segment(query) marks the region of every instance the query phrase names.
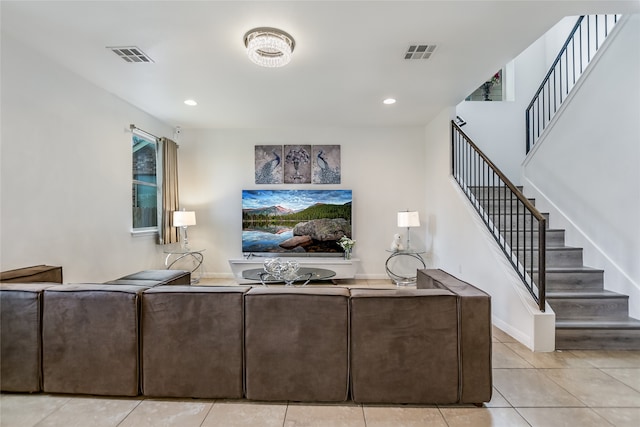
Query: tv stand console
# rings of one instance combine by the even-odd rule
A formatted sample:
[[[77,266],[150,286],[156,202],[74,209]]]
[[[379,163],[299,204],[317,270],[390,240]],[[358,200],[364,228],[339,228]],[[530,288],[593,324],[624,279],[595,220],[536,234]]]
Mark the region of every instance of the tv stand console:
[[[300,267],[304,267],[319,268],[331,270],[337,274],[331,279],[346,279],[355,278],[356,271],[360,260],[354,258],[346,260],[339,257],[280,257],[286,260],[292,259],[298,261]],[[261,268],[268,257],[256,256],[252,256],[247,258],[229,259],[228,261],[234,276],[238,283],[256,283],[253,281],[243,278],[242,271],[250,269]]]

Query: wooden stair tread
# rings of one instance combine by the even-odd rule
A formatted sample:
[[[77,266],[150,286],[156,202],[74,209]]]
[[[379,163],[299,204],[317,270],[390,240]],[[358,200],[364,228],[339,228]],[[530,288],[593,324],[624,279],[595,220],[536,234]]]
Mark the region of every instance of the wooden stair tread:
[[[640,329],[640,320],[629,317],[630,318],[620,320],[612,319],[603,320],[591,319],[567,320],[556,320],[556,328],[559,329]]]
[[[600,274],[605,272],[601,269],[597,269],[586,267],[582,268],[578,266],[570,266],[566,267],[547,267],[545,271],[552,274],[555,273],[567,274],[576,273],[589,273]],[[532,271],[533,274],[537,274],[539,270],[535,267]]]
[[[580,273],[587,272],[602,273],[605,271],[602,269],[598,269],[585,266],[580,267],[550,267],[546,268],[546,273]],[[538,271],[537,269],[534,269],[534,273]]]
[[[546,252],[555,251],[566,250],[570,251],[574,250],[577,251],[581,251],[584,249],[579,247],[565,246],[548,246],[545,248]],[[540,249],[537,247],[520,247],[516,249],[521,251],[526,249],[527,250],[537,251]]]
[[[552,291],[546,293],[547,298],[573,298],[577,299],[594,298],[628,298],[628,295],[626,295],[606,290],[598,291],[585,291],[577,290],[575,291]]]
[[[546,265],[547,283],[546,298],[556,313],[556,349],[640,349],[640,320],[629,317],[629,296],[604,289],[604,270],[585,266],[582,247],[565,246],[565,229],[550,228],[550,212],[540,212],[546,217]],[[529,274],[535,278],[539,276],[539,269],[528,267],[532,261],[536,268],[539,251],[536,247],[539,234],[538,224],[522,206],[517,198],[511,197],[508,191],[501,187],[477,186],[471,188],[473,195],[470,199],[484,221],[490,221],[506,244],[514,245],[510,249],[525,265]],[[535,198],[527,198],[531,203],[535,205]]]

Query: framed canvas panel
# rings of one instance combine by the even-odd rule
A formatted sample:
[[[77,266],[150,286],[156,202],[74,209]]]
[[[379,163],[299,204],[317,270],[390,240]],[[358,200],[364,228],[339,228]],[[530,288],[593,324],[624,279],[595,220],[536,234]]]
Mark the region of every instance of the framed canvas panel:
[[[282,164],[283,148],[281,145],[255,145],[255,184],[283,184],[283,173],[284,169]]]
[[[312,148],[312,182],[315,184],[341,184],[341,152],[340,145],[314,145]]]
[[[284,183],[299,184],[311,183],[311,145],[284,145]]]

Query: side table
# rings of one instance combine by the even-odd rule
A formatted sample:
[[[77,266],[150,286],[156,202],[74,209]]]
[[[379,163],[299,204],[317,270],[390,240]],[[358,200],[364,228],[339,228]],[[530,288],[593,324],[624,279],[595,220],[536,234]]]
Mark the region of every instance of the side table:
[[[390,254],[385,263],[385,268],[388,275],[394,282],[398,286],[406,286],[415,284],[417,277],[417,269],[422,268],[426,268],[426,264],[422,256],[426,251],[411,249],[406,250],[399,250],[395,251],[387,250]]]
[[[165,267],[169,269],[182,259],[190,258],[194,265],[191,269],[192,276],[191,283],[195,284],[199,282],[202,276],[202,265],[204,257],[202,253],[206,249],[194,250],[187,248],[180,248],[176,249],[165,249],[164,251],[167,255],[165,259]],[[198,276],[195,275],[196,271],[198,271]],[[171,259],[175,256],[175,259]]]

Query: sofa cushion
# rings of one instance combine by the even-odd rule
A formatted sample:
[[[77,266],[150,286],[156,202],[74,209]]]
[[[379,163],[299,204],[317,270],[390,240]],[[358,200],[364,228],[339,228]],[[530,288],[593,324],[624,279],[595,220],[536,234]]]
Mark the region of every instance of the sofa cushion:
[[[138,319],[140,295],[146,288],[135,286],[116,286],[100,284],[59,285],[45,290],[43,297],[43,369],[44,378],[43,391],[50,393],[67,393],[107,395],[136,396],[139,390],[138,338],[139,324]]]
[[[365,403],[413,403],[417,404],[456,403],[459,399],[459,377],[457,297],[447,290],[427,290],[405,289],[391,290],[351,289],[351,351],[352,397],[354,401]]]
[[[184,270],[146,270],[127,275],[120,278],[117,280],[146,280],[159,282],[159,284],[170,285],[189,285],[191,281],[191,272]]]
[[[330,402],[346,401],[348,394],[348,347],[349,313],[348,306],[349,290],[342,288],[313,287],[291,288],[284,287],[254,288],[245,295],[245,340],[246,398],[257,400],[279,400]]]
[[[213,398],[243,398],[243,341],[244,305],[243,296],[251,287],[164,286],[147,290],[142,295],[141,313],[142,391],[146,396]]]
[[[116,279],[118,280],[113,280],[105,282],[103,284],[112,285],[138,286],[147,288],[151,288],[165,284],[163,281],[148,280],[134,279]]]
[[[25,284],[13,283],[2,283],[0,287],[0,381],[1,391],[18,392],[37,392],[41,390],[41,310],[42,292],[46,289],[56,285],[49,283],[29,283]]]

